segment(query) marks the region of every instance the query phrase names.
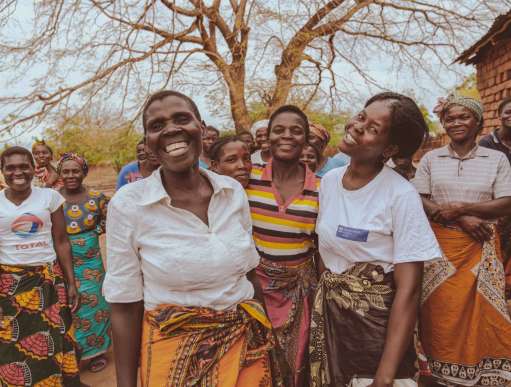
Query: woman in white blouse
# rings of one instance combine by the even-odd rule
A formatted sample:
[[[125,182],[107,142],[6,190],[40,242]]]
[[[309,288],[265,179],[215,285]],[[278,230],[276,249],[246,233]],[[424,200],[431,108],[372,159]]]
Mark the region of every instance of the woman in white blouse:
[[[349,121],[345,129],[345,136],[340,145],[340,150],[351,157],[351,164],[332,170],[323,177],[319,196],[320,206],[316,229],[319,239],[319,249],[324,267],[315,300],[311,329],[311,369],[313,386],[368,386],[413,385],[415,355],[412,339],[418,309],[423,262],[439,257],[441,253],[424,212],[419,195],[411,184],[384,163],[393,156],[411,157],[420,146],[427,129],[421,113],[414,101],[400,94],[388,92],[373,96],[366,104],[363,110]]]
[[[196,167],[201,151],[202,120],[195,104],[189,97],[174,91],[163,91],[153,95],[144,107],[143,122],[147,146],[161,160],[161,168],[145,179],[126,186],[117,192],[110,203],[107,224],[107,270],[104,288],[106,298],[112,305],[112,321],[118,385],[125,387],[136,386],[137,365],[140,357],[142,386],[177,386],[205,384],[215,386],[272,385],[268,357],[271,336],[270,325],[261,305],[254,300],[254,287],[247,277],[260,262],[251,237],[251,222],[247,198],[241,185],[234,180]]]

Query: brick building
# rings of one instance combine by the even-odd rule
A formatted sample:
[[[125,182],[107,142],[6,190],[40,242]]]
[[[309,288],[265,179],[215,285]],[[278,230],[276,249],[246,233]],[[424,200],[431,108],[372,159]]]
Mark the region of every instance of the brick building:
[[[475,65],[477,70],[477,87],[480,93],[482,101],[484,105],[484,132],[487,133],[496,127],[500,126],[500,121],[497,116],[497,108],[500,101],[504,98],[511,95],[511,10],[508,13],[497,17],[490,29],[483,37],[460,55],[456,60],[456,62],[468,65]]]

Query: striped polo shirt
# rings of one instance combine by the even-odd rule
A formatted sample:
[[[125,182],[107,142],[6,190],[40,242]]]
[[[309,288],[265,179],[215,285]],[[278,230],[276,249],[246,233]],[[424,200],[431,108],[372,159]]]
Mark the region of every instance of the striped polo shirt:
[[[272,182],[272,161],[263,166],[254,166],[252,170],[249,184],[246,190],[248,196],[253,225],[253,236],[257,250],[262,258],[274,261],[284,261],[301,260],[308,257],[312,257],[315,249],[315,227],[319,205],[318,198],[319,180],[312,171],[306,168],[306,173],[303,191],[297,195],[288,199],[285,204],[282,200],[279,193]]]

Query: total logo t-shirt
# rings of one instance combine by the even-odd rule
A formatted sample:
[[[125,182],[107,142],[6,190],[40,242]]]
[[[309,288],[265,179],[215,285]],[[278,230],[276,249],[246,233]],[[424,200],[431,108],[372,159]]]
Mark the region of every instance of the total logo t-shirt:
[[[25,201],[18,206],[6,198],[4,189],[0,194],[0,264],[13,265],[28,265],[32,266],[54,261],[56,256],[53,244],[51,214],[57,210],[65,201],[62,195],[53,189],[32,187],[32,193]]]

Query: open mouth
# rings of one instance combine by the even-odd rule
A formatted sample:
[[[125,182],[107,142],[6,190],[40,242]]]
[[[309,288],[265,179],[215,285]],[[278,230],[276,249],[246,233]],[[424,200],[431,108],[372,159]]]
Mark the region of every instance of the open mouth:
[[[181,156],[187,153],[189,149],[189,142],[185,141],[180,141],[174,143],[168,144],[165,148],[166,153],[172,157],[176,157]]]
[[[27,179],[23,178],[15,178],[11,181],[15,184],[18,185],[22,185],[26,183],[27,181]]]
[[[349,132],[346,132],[344,138],[344,142],[351,145],[356,145],[357,143],[355,139],[351,136]]]

